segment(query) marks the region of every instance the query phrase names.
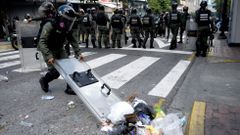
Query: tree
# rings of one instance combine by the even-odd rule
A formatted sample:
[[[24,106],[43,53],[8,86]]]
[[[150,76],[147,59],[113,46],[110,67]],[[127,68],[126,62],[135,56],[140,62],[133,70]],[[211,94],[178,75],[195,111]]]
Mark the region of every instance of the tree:
[[[148,0],[148,4],[150,8],[154,11],[160,13],[158,12],[167,11],[171,8],[170,7],[171,0]]]
[[[221,13],[222,11],[223,5],[223,1],[225,0],[214,0],[213,4],[214,3],[215,4],[215,8],[217,12],[217,13]],[[231,3],[231,0],[228,0],[227,5],[228,12],[229,12]]]

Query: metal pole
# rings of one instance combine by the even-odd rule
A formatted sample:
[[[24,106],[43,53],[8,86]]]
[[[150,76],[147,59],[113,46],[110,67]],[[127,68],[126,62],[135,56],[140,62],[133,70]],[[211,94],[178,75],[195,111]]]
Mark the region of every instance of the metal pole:
[[[228,26],[227,25],[227,13],[228,15],[227,10],[227,4],[228,0],[223,0],[222,15],[222,23],[220,28],[221,32],[222,33],[220,33],[218,38],[221,39],[226,39],[227,38],[224,32],[225,32]]]

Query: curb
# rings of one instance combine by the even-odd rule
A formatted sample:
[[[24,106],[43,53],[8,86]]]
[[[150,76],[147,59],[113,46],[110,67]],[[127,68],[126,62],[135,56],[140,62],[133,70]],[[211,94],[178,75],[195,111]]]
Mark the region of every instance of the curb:
[[[0,44],[0,50],[6,50],[13,49],[11,45],[12,44]]]
[[[186,130],[186,134],[184,135],[204,135],[205,116],[206,108],[206,103],[201,101],[194,101],[193,107],[192,110]]]

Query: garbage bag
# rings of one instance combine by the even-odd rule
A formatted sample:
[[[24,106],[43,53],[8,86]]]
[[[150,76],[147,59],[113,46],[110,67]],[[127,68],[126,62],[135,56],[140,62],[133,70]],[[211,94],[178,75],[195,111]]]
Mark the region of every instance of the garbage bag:
[[[125,120],[125,119],[124,115],[129,114],[130,114],[134,113],[134,109],[133,108],[128,102],[122,101],[120,102],[119,102],[111,106],[110,112],[107,117],[110,121],[111,120],[112,123],[114,124],[119,121],[124,120]]]
[[[157,118],[153,120],[152,119],[151,125],[156,129],[160,129],[162,130],[164,135],[183,135],[183,133],[181,125],[181,120],[178,116],[177,114],[172,113],[167,115],[163,118]]]
[[[154,118],[154,114],[155,116],[153,108],[148,105],[144,103],[139,103],[134,107],[134,111],[139,117],[139,115],[144,114],[148,115],[151,120],[155,119]]]
[[[112,129],[112,131],[110,131],[109,130],[108,135],[124,135],[129,132],[128,129],[128,127],[125,121],[118,121],[114,126]]]

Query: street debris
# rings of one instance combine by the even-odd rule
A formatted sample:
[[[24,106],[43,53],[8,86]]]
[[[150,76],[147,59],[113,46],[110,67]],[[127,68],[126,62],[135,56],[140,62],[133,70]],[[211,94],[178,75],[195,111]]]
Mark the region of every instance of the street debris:
[[[186,121],[186,117],[183,115],[179,113],[173,113],[165,114],[161,107],[163,103],[162,103],[161,99],[158,104],[154,105],[153,107],[147,104],[144,100],[140,99],[135,96],[130,96],[127,101],[122,101],[115,104],[111,106],[111,110],[109,115],[102,121],[102,126],[101,131],[106,133],[109,135],[129,134],[134,135],[183,135],[183,131],[182,127],[185,125]]]
[[[54,96],[48,95],[43,95],[42,97],[41,95],[41,100],[51,100],[55,98]]]
[[[27,127],[33,127],[33,124],[28,122],[22,121],[21,120],[20,125]]]
[[[68,107],[68,109],[72,109],[76,107],[75,102],[73,101],[69,101],[67,105]]]

